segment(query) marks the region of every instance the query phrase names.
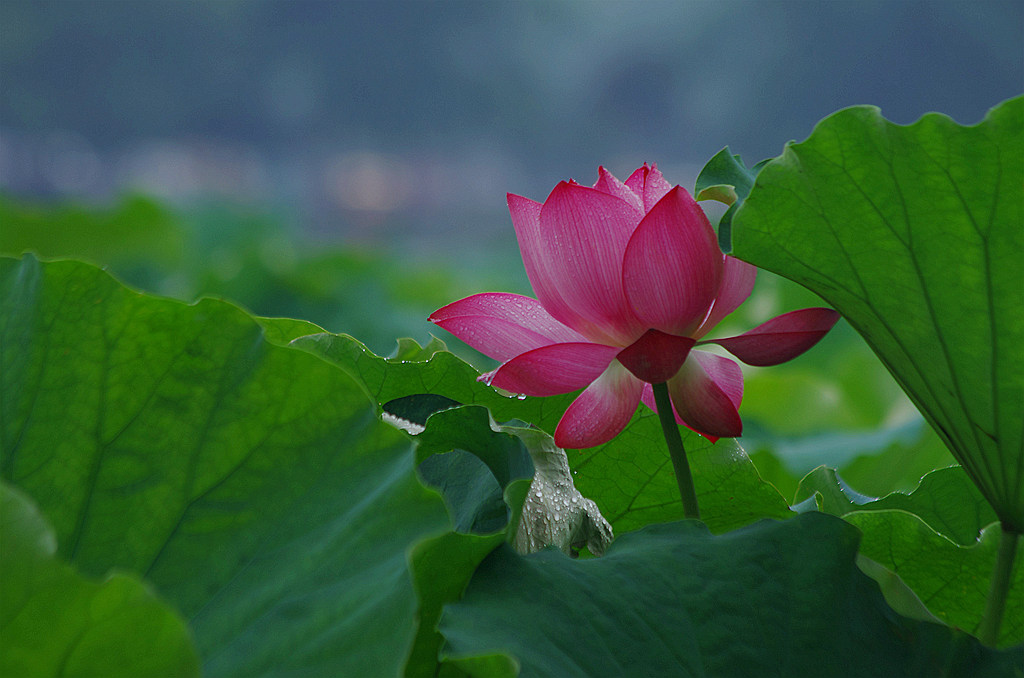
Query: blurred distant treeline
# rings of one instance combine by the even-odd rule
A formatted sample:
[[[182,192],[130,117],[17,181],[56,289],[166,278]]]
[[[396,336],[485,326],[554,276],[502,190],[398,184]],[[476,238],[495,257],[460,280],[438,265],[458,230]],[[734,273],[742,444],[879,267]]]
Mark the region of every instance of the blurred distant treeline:
[[[932,109],[969,123],[980,119],[989,107],[1019,92],[1024,76],[1024,4],[1018,1],[802,0],[489,1],[227,0],[5,0],[0,3],[0,191],[15,197],[54,202],[71,199],[108,209],[130,192],[153,196],[170,205],[189,207],[219,200],[279,214],[281,226],[319,241],[383,248],[409,259],[458,260],[460,268],[500,251],[516,254],[504,198],[507,191],[541,200],[563,178],[594,182],[599,164],[624,177],[643,162],[657,162],[670,181],[691,188],[701,165],[726,144],[750,162],[777,155],[787,140],[805,138],[817,120],[848,104],[879,104],[889,119],[908,123]]]

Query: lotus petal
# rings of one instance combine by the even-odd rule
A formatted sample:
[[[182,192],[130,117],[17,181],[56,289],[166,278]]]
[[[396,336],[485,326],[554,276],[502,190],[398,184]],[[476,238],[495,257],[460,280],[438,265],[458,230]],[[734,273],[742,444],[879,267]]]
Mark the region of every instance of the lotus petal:
[[[583,336],[559,322],[546,311],[539,301],[521,295],[505,293],[482,293],[454,302],[434,312],[429,320],[450,332],[469,345],[492,358],[503,362],[527,351],[554,343],[587,342]]]
[[[548,274],[547,268],[551,259],[545,252],[540,230],[541,203],[509,193],[507,197],[509,209],[527,276],[539,301],[552,316],[569,327],[576,328],[586,327],[593,324],[585,320],[565,301],[552,276]]]
[[[654,328],[670,334],[688,336],[698,328],[706,316],[722,281],[723,259],[714,232],[703,211],[683,189],[677,186],[663,197],[638,225],[626,248],[622,276],[625,293],[634,311],[647,328]]]
[[[836,311],[826,308],[807,308],[780,315],[743,334],[733,337],[701,342],[701,344],[712,343],[720,345],[745,363],[756,366],[769,366],[785,362],[798,356],[816,344],[838,321],[839,315]]]
[[[742,373],[739,365],[729,359],[702,351],[691,351],[690,356],[675,377],[667,382],[673,406],[680,417],[694,430],[705,435],[719,437],[736,437],[742,434],[742,422],[737,410],[742,398]]]
[[[699,339],[716,326],[746,300],[752,291],[756,280],[756,267],[733,257],[725,255],[724,260],[722,282],[708,316],[692,336]]]
[[[642,197],[620,181],[603,167],[603,166],[599,168],[599,180],[595,183],[594,188],[600,191],[619,198],[625,201],[634,207],[641,214],[645,213]]]
[[[555,443],[560,447],[570,449],[580,449],[600,445],[614,438],[629,422],[636,410],[644,384],[635,378],[618,361],[612,361],[607,368],[568,408],[557,426],[554,436]]]
[[[546,346],[529,351],[510,360],[492,372],[482,377],[491,385],[511,392],[533,396],[547,396],[567,393],[589,385],[603,373],[614,358],[619,349],[615,347],[589,343],[563,343]]]
[[[647,330],[634,315],[622,289],[623,255],[634,229],[642,216],[634,207],[625,201],[596,189],[561,181],[554,189],[542,207],[539,218],[539,254],[544,284],[557,292],[563,302],[577,317],[564,319],[538,293],[538,297],[555,317],[595,342],[627,345]]]
[[[645,164],[638,169],[626,180],[625,185],[641,198],[644,213],[649,212],[673,186],[663,177],[656,165],[649,167]]]

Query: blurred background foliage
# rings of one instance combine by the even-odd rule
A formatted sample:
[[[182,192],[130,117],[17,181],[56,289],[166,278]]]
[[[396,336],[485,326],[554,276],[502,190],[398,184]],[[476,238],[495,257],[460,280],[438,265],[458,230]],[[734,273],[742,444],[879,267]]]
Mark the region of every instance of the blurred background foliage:
[[[1024,78],[1024,3],[998,0],[912,2],[908,0],[608,2],[345,2],[246,0],[88,2],[8,0],[0,4],[0,253],[82,258],[103,265],[138,289],[189,300],[205,295],[223,296],[260,315],[300,317],[358,338],[378,353],[389,354],[397,337],[429,338],[428,313],[457,298],[490,289],[530,293],[505,207],[506,190],[540,200],[562,178],[592,182],[601,163],[622,177],[645,161],[658,163],[670,181],[691,188],[703,163],[726,144],[752,162],[780,153],[786,140],[806,138],[816,121],[847,104],[875,103],[891,121],[908,124],[930,109],[943,111],[966,125],[980,120],[991,105],[1018,93]],[[858,336],[843,322],[816,348],[796,361],[766,370],[749,369],[744,404],[745,446],[764,476],[791,499],[802,474],[821,463],[837,466],[852,487],[871,496],[913,487],[923,473],[953,461]],[[764,273],[753,296],[721,330],[742,332],[777,313],[820,302],[804,289]],[[483,369],[492,363],[445,336],[444,340]]]

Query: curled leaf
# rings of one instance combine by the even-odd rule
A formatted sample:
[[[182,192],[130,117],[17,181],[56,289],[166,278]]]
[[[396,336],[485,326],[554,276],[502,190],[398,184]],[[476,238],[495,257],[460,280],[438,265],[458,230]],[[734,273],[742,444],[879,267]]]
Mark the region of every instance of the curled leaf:
[[[550,545],[556,546],[568,555],[575,555],[585,546],[593,555],[601,556],[614,537],[611,526],[601,513],[595,502],[583,496],[575,487],[565,451],[555,445],[552,438],[539,430],[510,427],[502,427],[508,432],[515,433],[524,443],[533,459],[535,474],[523,507],[522,514],[513,544],[516,551],[521,554],[536,552]]]

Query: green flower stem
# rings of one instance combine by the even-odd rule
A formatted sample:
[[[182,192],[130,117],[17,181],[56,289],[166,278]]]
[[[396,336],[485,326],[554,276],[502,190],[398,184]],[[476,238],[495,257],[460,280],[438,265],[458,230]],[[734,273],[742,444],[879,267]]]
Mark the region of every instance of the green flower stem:
[[[985,608],[979,629],[979,637],[983,643],[993,647],[997,645],[1001,624],[1010,586],[1012,572],[1018,544],[1021,534],[1004,528],[1002,529],[997,557],[990,585]]]
[[[666,382],[652,384],[660,421],[674,469],[684,509],[684,513],[687,518],[700,519],[700,514],[691,472],[674,413]]]

